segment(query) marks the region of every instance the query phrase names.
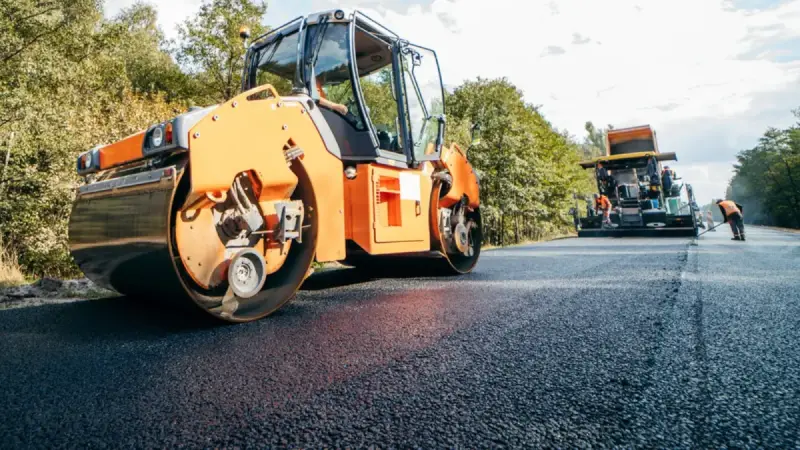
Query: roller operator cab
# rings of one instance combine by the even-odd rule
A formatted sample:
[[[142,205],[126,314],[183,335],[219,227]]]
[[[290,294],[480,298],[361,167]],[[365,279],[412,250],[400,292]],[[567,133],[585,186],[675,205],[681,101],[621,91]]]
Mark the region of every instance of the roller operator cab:
[[[159,301],[175,301],[227,321],[239,322],[263,318],[287,302],[306,278],[313,262],[343,261],[358,266],[380,262],[391,271],[394,258],[417,258],[431,270],[442,267],[453,273],[471,272],[480,255],[481,223],[478,179],[458,144],[445,145],[444,91],[435,51],[413,45],[359,12],[336,10],[299,18],[252,41],[246,53],[242,93],[222,104],[192,110],[112,144],[94,148],[78,157],[78,171],[88,182],[79,188],[70,220],[69,241],[74,260],[91,280],[127,295],[146,296]]]
[[[580,218],[580,209],[576,207],[573,212],[579,237],[616,236],[697,236],[700,221],[697,215],[698,210],[690,184],[686,184],[666,163],[677,160],[675,153],[661,153],[658,148],[655,132],[647,125],[608,131],[606,139],[606,155],[579,163],[584,169],[593,169],[599,195],[605,195],[611,203],[610,223],[604,223],[603,212],[589,207],[585,216]],[[595,201],[590,198],[588,202],[592,207]]]

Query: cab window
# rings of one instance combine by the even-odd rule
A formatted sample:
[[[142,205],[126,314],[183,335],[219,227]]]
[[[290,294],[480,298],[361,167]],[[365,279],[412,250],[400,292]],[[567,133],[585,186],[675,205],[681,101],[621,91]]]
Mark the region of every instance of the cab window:
[[[348,25],[344,23],[325,23],[309,26],[306,36],[306,58],[307,70],[314,67],[315,84],[312,88],[316,90],[315,95],[319,100],[320,106],[335,112],[343,117],[358,130],[363,130],[367,129],[358,108],[351,80],[351,68],[348,56],[350,43]]]
[[[392,54],[390,44],[369,32],[357,27],[355,34],[355,50],[361,90],[364,100],[367,114],[376,132],[380,149],[402,153],[403,146],[399,127],[397,101],[396,103],[392,70]]]
[[[370,119],[376,131],[380,149],[398,152],[402,152],[402,141],[400,137],[397,105],[394,97],[394,93],[391,68],[386,68],[360,78],[362,93]]]
[[[435,145],[439,130],[439,117],[444,115],[444,100],[438,62],[435,53],[425,48],[409,45],[401,50],[401,59],[403,79],[403,87],[405,95],[407,108],[407,120],[413,144],[413,152],[415,160],[422,160],[436,153]]]
[[[260,86],[266,84],[272,84],[280,95],[291,95],[297,64],[297,55],[298,33],[295,32],[276,40],[258,50],[254,56],[254,64],[251,74],[251,80],[256,80],[250,83],[250,87]]]

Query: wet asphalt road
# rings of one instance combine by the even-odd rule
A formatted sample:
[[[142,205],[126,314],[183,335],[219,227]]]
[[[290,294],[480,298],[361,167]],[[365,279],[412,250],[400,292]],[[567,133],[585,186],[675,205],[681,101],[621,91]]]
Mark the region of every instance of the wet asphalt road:
[[[465,277],[365,280],[352,271],[323,273],[310,279],[298,298],[274,316],[253,324],[201,328],[163,316],[165,312],[124,298],[0,311],[0,448],[245,447],[294,446],[466,447],[527,446],[592,447],[800,447],[800,235],[750,228],[747,243],[731,242],[729,230],[707,234],[696,247],[686,239],[573,239],[485,252],[475,272]]]

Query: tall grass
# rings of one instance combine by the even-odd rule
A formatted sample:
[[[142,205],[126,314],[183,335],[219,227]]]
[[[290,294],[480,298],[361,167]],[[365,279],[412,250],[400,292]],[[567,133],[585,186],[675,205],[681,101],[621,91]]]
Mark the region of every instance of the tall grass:
[[[2,240],[0,240],[0,288],[2,288],[24,284],[26,280],[19,265],[17,255],[13,250],[6,248],[3,244]]]

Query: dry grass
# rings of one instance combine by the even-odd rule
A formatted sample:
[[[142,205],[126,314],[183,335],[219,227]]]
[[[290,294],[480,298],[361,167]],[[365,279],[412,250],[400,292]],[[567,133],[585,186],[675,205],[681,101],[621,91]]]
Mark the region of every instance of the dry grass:
[[[0,288],[2,288],[24,284],[26,281],[19,265],[16,254],[12,251],[2,246],[2,242],[0,242]]]

